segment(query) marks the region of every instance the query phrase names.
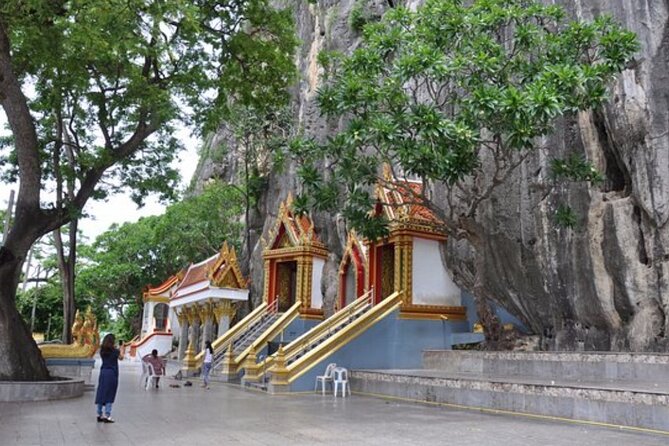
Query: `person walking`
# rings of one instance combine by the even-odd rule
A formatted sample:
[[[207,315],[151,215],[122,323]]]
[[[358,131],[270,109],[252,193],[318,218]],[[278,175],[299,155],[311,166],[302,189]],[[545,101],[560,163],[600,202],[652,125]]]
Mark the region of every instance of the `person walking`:
[[[112,403],[113,405],[117,391],[119,371],[118,366],[118,360],[123,358],[120,350],[115,347],[115,338],[113,334],[107,334],[103,340],[100,351],[100,356],[102,360],[95,401],[97,408],[97,422],[113,423],[116,421],[111,418]]]
[[[210,341],[206,341],[205,346],[205,351],[203,365],[203,381],[204,381],[202,386],[209,389],[209,376],[213,361],[213,349],[212,345]]]

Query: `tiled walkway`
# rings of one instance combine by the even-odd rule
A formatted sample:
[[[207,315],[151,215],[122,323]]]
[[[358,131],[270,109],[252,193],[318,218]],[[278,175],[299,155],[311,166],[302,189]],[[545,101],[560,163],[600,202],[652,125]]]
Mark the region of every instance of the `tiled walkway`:
[[[243,390],[235,386],[214,383],[208,391],[197,386],[170,388],[164,383],[159,390],[143,391],[137,385],[139,373],[137,365],[123,363],[121,385],[113,413],[116,424],[96,423],[93,401],[94,393],[89,391],[80,399],[50,402],[17,404],[0,403],[0,446],[27,445],[288,445],[528,445],[636,445],[669,445],[669,436],[656,435],[556,422],[541,421],[523,417],[491,415],[472,411],[423,406],[353,395],[344,399],[314,394],[275,397]]]

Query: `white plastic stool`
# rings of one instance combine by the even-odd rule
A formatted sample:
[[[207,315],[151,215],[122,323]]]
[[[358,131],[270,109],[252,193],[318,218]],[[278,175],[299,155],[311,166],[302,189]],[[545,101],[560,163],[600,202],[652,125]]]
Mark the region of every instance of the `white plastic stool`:
[[[348,390],[349,396],[351,393],[350,387],[348,383],[348,372],[346,368],[338,367],[333,370],[334,395],[337,396],[337,390],[341,384],[342,390],[342,397],[345,397]]]

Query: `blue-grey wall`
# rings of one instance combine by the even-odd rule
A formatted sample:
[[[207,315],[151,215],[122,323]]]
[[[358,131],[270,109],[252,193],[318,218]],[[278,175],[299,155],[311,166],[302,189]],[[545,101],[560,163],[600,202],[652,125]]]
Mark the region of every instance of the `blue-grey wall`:
[[[466,331],[468,327],[467,321],[399,320],[399,310],[396,310],[374,325],[337,351],[323,359],[310,370],[291,384],[291,391],[313,390],[316,376],[321,375],[329,363],[333,362],[348,369],[409,369],[422,367],[422,352],[426,349],[450,349],[453,343],[452,334]]]

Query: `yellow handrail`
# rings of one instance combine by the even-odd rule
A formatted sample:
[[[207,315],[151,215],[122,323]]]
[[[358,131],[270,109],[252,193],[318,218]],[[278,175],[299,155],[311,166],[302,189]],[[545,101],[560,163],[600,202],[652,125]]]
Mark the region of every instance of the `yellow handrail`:
[[[351,318],[363,310],[367,304],[371,304],[371,300],[373,297],[373,289],[371,289],[345,307],[341,309],[330,317],[289,343],[284,349],[285,357],[287,361],[291,359],[298,354],[308,346],[318,341],[322,337],[341,324],[346,318]],[[264,359],[263,365],[263,369],[268,370],[274,363],[276,353]]]
[[[214,350],[215,354],[225,350],[230,342],[237,337],[237,335],[246,330],[251,325],[260,318],[268,311],[268,304],[264,302],[255,309],[240,321],[228,330],[220,337],[213,341],[212,346]],[[204,350],[197,354],[195,358],[197,366],[201,366],[204,358]]]
[[[292,382],[308,371],[326,357],[337,351],[377,322],[381,320],[400,306],[402,292],[395,292],[377,304],[359,318],[289,365],[286,368],[288,372],[288,382]]]
[[[261,347],[275,337],[291,322],[299,315],[299,309],[302,303],[298,301],[285,312],[248,347],[236,357],[234,359],[235,364],[240,365],[252,349],[256,352],[260,351]]]

